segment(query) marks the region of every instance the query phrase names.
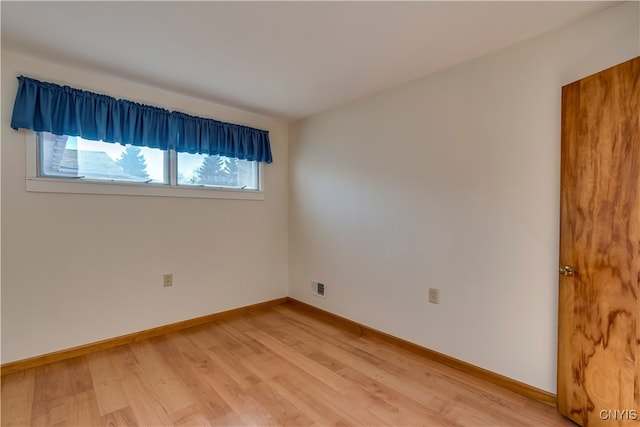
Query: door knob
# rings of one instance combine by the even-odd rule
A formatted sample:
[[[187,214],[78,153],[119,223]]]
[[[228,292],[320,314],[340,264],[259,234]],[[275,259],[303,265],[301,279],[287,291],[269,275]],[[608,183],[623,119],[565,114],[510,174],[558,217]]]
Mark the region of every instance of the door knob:
[[[565,276],[573,276],[574,274],[574,269],[572,266],[566,265],[565,266],[560,268],[559,271],[560,275]]]

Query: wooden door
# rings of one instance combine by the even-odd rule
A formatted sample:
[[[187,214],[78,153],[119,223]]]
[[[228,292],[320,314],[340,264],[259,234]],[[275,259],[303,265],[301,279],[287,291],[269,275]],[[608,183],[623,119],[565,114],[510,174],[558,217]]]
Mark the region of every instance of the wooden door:
[[[559,412],[582,426],[640,426],[640,94],[640,57],[562,87],[561,209],[557,399]]]

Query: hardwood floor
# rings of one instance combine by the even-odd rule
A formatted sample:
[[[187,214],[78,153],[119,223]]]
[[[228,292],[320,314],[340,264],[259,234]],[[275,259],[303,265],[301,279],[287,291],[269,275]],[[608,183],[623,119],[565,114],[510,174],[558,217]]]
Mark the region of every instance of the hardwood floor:
[[[289,304],[275,307],[75,358],[7,375],[2,378],[2,426],[104,425],[109,426],[164,425],[193,426],[333,425],[402,426],[575,426],[559,415],[554,408],[434,362],[374,338],[361,336],[326,322]]]

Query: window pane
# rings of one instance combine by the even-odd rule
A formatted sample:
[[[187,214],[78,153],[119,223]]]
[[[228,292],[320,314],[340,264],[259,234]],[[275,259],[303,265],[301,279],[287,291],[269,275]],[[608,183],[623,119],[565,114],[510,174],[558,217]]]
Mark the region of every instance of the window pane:
[[[110,181],[167,183],[166,160],[166,151],[144,147],[124,146],[119,144],[85,140],[79,137],[65,136],[58,136],[47,133],[40,133],[39,138],[40,161],[39,168],[40,176],[71,178],[81,178],[93,180],[106,180]]]
[[[182,185],[207,186],[216,187],[238,188],[252,190],[258,190],[258,166],[257,162],[242,160],[215,155],[211,156],[206,155],[183,153],[178,153],[177,158],[177,184]]]

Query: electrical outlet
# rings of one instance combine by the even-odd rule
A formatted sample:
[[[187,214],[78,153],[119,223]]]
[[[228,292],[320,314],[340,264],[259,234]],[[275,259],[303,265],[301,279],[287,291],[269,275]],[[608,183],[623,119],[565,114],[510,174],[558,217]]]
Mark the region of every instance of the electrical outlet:
[[[438,304],[439,304],[439,289],[433,288],[429,288],[429,303]]]
[[[169,273],[163,275],[163,286],[166,287],[171,287],[173,284],[173,274]]]

